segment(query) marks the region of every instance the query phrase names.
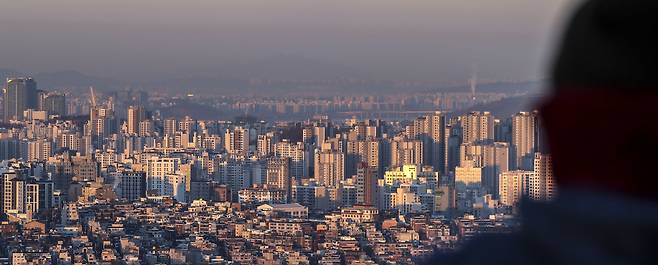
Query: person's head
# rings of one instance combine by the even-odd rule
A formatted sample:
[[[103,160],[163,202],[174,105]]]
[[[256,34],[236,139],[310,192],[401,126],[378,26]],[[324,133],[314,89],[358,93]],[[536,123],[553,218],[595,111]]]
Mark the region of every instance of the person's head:
[[[658,182],[654,167],[658,162],[658,95],[658,42],[654,35],[658,27],[658,0],[592,0],[584,3],[574,15],[558,48],[553,66],[550,86],[552,90],[540,112],[547,132],[549,147],[553,158],[555,177],[560,188],[587,189],[620,193],[638,197],[658,199],[658,193],[655,188]]]

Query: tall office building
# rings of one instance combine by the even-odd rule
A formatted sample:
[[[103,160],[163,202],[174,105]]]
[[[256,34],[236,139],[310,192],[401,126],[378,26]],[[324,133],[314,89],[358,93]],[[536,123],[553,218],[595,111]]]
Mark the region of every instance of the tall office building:
[[[6,122],[13,120],[23,120],[23,112],[28,109],[35,109],[38,107],[37,86],[36,82],[31,78],[7,78],[6,85],[3,90],[4,120]]]
[[[512,167],[527,170],[532,170],[533,168],[532,162],[533,162],[537,144],[536,137],[537,137],[536,122],[537,118],[536,113],[520,112],[512,116],[511,147]]]
[[[61,94],[50,93],[50,94],[45,95],[41,109],[47,111],[48,115],[56,115],[63,116],[67,115],[66,96]]]
[[[479,112],[475,111],[461,117],[462,137],[462,143],[470,143],[484,141],[494,141],[494,116],[489,112]]]
[[[146,114],[146,112],[144,108],[140,106],[129,106],[127,112],[127,133],[130,134],[138,134],[139,132],[139,128],[140,122],[141,122],[147,119]]]

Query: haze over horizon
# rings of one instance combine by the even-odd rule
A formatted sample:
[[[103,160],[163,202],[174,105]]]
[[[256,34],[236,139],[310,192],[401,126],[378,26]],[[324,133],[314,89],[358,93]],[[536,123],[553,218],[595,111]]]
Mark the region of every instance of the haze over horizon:
[[[269,1],[130,1],[94,2],[79,0],[59,1],[7,1],[0,10],[0,34],[3,43],[0,49],[0,68],[13,69],[25,73],[75,71],[94,76],[133,82],[147,82],[177,78],[209,77],[230,79],[321,80],[340,78],[357,78],[373,80],[414,80],[449,84],[466,80],[476,66],[480,80],[508,81],[542,79],[553,36],[558,31],[562,15],[558,15],[573,3],[569,0],[529,1],[525,0],[443,1],[346,1],[311,1],[291,0]]]

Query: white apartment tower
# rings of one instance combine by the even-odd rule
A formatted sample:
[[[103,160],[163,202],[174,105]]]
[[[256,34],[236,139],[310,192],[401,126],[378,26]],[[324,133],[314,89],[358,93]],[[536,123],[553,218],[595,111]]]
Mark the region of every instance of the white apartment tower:
[[[341,182],[345,177],[345,154],[341,152],[337,151],[320,151],[315,154],[315,172],[314,176],[317,182],[321,185],[328,187],[339,187]]]
[[[489,112],[479,112],[475,111],[461,117],[461,122],[463,133],[462,143],[471,143],[481,141],[494,140],[494,116]]]
[[[143,107],[139,106],[129,106],[127,112],[127,133],[130,134],[138,134],[139,132],[139,126],[140,122],[145,120],[147,119],[146,114],[146,113]]]
[[[536,120],[537,118],[535,113],[524,112],[520,112],[512,116],[512,128],[511,132],[512,136],[511,149],[512,167],[527,170],[532,170],[533,168],[532,163],[534,159],[534,154],[536,150]]]
[[[238,126],[231,129],[227,129],[225,133],[225,148],[228,154],[231,154],[243,156],[247,156],[249,152],[249,129],[241,127],[242,126]]]
[[[286,139],[275,144],[275,153],[277,157],[290,159],[290,176],[295,179],[298,180],[303,178],[309,176],[308,168],[309,168],[307,159],[306,158],[306,153],[304,143],[301,142],[293,143]]]

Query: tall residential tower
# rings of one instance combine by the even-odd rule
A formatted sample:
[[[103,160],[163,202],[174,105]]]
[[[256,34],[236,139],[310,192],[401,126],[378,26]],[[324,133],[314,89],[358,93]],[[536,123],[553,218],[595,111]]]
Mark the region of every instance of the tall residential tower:
[[[4,107],[3,118],[5,122],[12,120],[23,120],[23,111],[30,109],[36,109],[38,101],[37,98],[37,83],[31,78],[7,78],[5,87],[3,90]]]

